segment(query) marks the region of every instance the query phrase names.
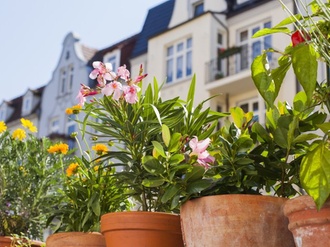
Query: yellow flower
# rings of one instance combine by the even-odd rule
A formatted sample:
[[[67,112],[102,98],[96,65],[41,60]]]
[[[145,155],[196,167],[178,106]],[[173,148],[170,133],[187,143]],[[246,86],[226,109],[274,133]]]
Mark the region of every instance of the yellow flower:
[[[96,173],[99,169],[99,166],[94,166],[93,168]]]
[[[71,163],[67,169],[66,172],[67,176],[69,177],[76,173],[77,173],[79,165],[78,163]]]
[[[103,144],[97,144],[93,146],[92,145],[92,150],[97,151],[95,152],[99,155],[101,155],[107,152],[108,150],[107,146]]]
[[[0,121],[0,133],[2,133],[6,131],[7,129],[7,127],[5,123],[3,122],[5,121]]]
[[[19,128],[17,129],[14,131],[13,130],[12,137],[15,139],[19,139],[21,141],[26,138],[26,134],[24,130]]]
[[[82,105],[73,105],[75,106],[71,106],[73,107],[71,108],[73,112],[73,114],[79,114],[80,111],[82,107],[80,106]]]
[[[28,129],[32,132],[37,132],[37,127],[35,126],[34,125],[31,121],[23,118],[21,118],[21,120],[22,126]]]
[[[56,144],[51,146],[47,149],[48,152],[52,154],[55,153],[59,153],[66,154],[68,152],[69,146],[67,144],[59,143],[60,144]]]
[[[73,114],[73,109],[71,108],[67,108],[65,111],[66,114],[69,115]]]

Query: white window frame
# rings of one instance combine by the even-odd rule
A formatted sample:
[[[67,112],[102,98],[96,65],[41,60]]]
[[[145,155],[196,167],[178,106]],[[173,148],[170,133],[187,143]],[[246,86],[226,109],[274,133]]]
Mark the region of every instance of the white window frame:
[[[272,43],[272,38],[270,35],[257,38],[252,38],[253,34],[257,31],[262,29],[266,27],[270,27],[272,22],[268,19],[266,19],[248,27],[242,28],[237,31],[237,43],[241,48],[241,52],[237,60],[236,68],[236,72],[238,72],[249,69],[252,62],[255,57],[260,54],[263,50],[271,47]],[[246,32],[246,39],[242,40],[240,35],[244,32]],[[271,59],[271,55],[270,53],[268,59]]]
[[[62,68],[61,70],[60,68],[60,72],[59,75],[60,73],[59,84],[59,94],[62,95],[66,93],[67,89],[68,86],[66,85],[67,79],[67,73],[66,68]]]
[[[192,75],[192,62],[193,50],[192,52],[193,43],[192,36],[187,38],[183,39],[172,44],[166,47],[165,51],[166,61],[166,70],[167,82],[168,84],[177,82],[186,79]]]

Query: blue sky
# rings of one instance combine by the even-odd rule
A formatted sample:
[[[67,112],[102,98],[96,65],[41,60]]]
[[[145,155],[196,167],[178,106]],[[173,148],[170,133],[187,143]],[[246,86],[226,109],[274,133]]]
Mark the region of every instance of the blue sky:
[[[0,71],[1,75],[0,80],[0,105],[3,100],[10,100],[25,93],[28,88],[34,89],[47,84],[51,77],[59,58],[64,38],[71,31],[77,34],[80,38],[81,43],[94,48],[101,49],[111,45],[141,31],[146,16],[149,9],[167,0],[121,0],[117,1],[111,0],[9,0],[3,0],[0,10]]]

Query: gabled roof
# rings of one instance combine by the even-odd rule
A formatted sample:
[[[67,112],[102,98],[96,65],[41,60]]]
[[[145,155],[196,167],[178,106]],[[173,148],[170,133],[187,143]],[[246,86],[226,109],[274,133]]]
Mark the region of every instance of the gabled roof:
[[[269,2],[274,0],[250,0],[241,4],[237,4],[236,1],[230,0],[226,0],[227,2],[228,8],[227,13],[227,17],[231,17],[256,7],[260,5]]]
[[[92,63],[95,61],[103,61],[103,57],[108,53],[113,51],[119,49],[121,50],[120,55],[121,53],[120,60],[121,65],[125,64],[129,70],[130,68],[129,59],[131,55],[133,49],[136,43],[137,37],[137,35],[134,35],[130,37],[118,42],[115,44],[98,51],[90,59],[87,64],[88,66],[92,67]]]
[[[23,99],[24,95],[22,95],[20,96],[15,98],[9,101],[6,101],[6,102],[8,106],[13,108],[14,110],[14,111],[6,122],[7,123],[9,123],[19,119],[23,116],[21,115],[22,111]],[[41,95],[45,87],[46,86],[43,86],[36,89],[30,91],[34,93],[34,95],[39,96]],[[31,114],[37,113],[40,107],[40,101],[36,106],[31,112]]]
[[[90,47],[88,47],[85,45],[81,45],[82,52],[84,57],[85,57],[86,61],[89,61],[95,54],[98,50]]]
[[[168,29],[168,26],[171,19],[173,10],[174,8],[175,0],[169,0],[149,10],[141,32],[138,35],[137,41],[131,56],[133,58],[142,54],[146,53],[148,49],[148,39]]]

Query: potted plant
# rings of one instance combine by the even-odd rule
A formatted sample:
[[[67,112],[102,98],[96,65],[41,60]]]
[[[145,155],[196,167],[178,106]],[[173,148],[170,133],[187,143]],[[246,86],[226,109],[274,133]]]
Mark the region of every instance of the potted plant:
[[[7,241],[6,245],[10,245],[10,237],[16,241],[21,235],[22,237],[19,241],[27,242],[27,238],[32,239],[32,246],[39,246],[43,243],[33,240],[42,240],[47,218],[51,213],[48,205],[53,203],[52,190],[54,184],[56,184],[56,176],[60,167],[60,163],[57,157],[52,157],[48,154],[47,150],[52,143],[48,138],[38,139],[33,133],[38,130],[30,120],[21,118],[22,127],[9,132],[5,123],[0,121],[0,171],[0,228],[1,244]]]
[[[177,97],[169,100],[162,100],[160,96],[160,88],[156,80],[147,86],[145,92],[141,93],[142,81],[145,77],[141,67],[139,75],[135,80],[130,78],[130,74],[125,66],[120,67],[116,73],[111,70],[111,65],[98,62],[93,62],[94,69],[89,76],[93,79],[97,79],[98,84],[95,89],[82,85],[78,97],[81,103],[85,102],[88,96],[99,94],[103,97],[93,97],[90,102],[85,103],[82,110],[86,115],[81,122],[85,135],[89,134],[99,143],[110,144],[109,150],[99,158],[105,161],[111,161],[108,167],[117,167],[116,176],[123,186],[128,189],[128,194],[135,204],[134,210],[139,212],[127,212],[106,214],[101,217],[101,230],[104,235],[111,235],[105,238],[108,246],[140,246],[183,246],[181,233],[180,220],[178,215],[181,195],[184,186],[191,182],[198,182],[191,186],[191,193],[197,193],[208,186],[209,182],[199,182],[203,179],[199,167],[184,164],[180,165],[185,155],[169,152],[165,153],[161,146],[164,142],[169,149],[185,148],[189,140],[195,136],[201,139],[208,137],[213,131],[217,125],[219,118],[226,115],[220,113],[212,112],[209,108],[203,109],[204,102],[194,107],[195,76],[193,77],[188,95],[185,101]],[[124,224],[125,219],[131,224],[131,230],[123,233],[118,231]],[[123,237],[129,235],[133,242],[127,243],[121,238],[120,243],[116,242],[115,236]],[[140,232],[144,229],[152,229],[152,235],[147,237]],[[165,222],[160,228],[156,231],[156,225],[161,222]],[[156,153],[164,159],[158,162]],[[155,220],[149,220],[149,215],[154,215]],[[140,225],[142,221],[148,223],[149,226]],[[175,135],[170,141],[170,133]],[[160,234],[163,229],[166,235]],[[132,222],[137,218],[139,222]],[[94,130],[89,132],[88,127]],[[196,170],[201,175],[195,174]]]
[[[292,154],[301,159],[301,163],[298,171],[292,178],[300,181],[302,189],[311,197],[303,196],[289,200],[286,204],[284,210],[289,219],[296,221],[290,222],[289,228],[293,232],[297,246],[313,246],[317,242],[318,246],[327,246],[330,239],[328,234],[323,235],[318,231],[320,225],[323,232],[328,232],[330,228],[327,222],[330,218],[328,198],[330,194],[329,160],[330,156],[329,143],[329,135],[330,125],[328,121],[329,111],[329,77],[322,82],[318,82],[318,66],[324,66],[328,68],[330,62],[328,49],[329,45],[328,31],[329,15],[329,1],[316,0],[307,5],[301,1],[298,2],[304,13],[293,14],[289,12],[289,17],[271,29],[264,29],[254,35],[258,36],[281,32],[291,36],[292,44],[288,45],[284,52],[280,52],[273,49],[268,50],[263,54],[255,59],[252,66],[252,75],[257,88],[267,103],[268,107],[272,108],[286,73],[291,66],[303,90],[295,96],[294,106],[291,110],[293,117],[289,123],[292,129],[285,134],[284,139],[290,145],[297,141],[304,141],[301,152]],[[266,52],[277,52],[281,54],[278,68],[270,69],[266,58]],[[294,131],[310,130],[314,132],[305,133],[298,137],[294,138]],[[293,23],[296,29],[292,31],[286,26]],[[284,8],[289,11],[282,1],[280,1]],[[309,216],[307,209],[313,209]],[[317,240],[312,236],[318,236]]]
[[[81,156],[76,155],[64,158],[65,162],[62,167],[61,180],[63,184],[56,189],[57,204],[53,208],[52,215],[48,219],[48,225],[51,225],[55,233],[48,237],[46,243],[48,247],[57,246],[90,246],[100,247],[105,246],[105,242],[104,238],[100,233],[100,219],[103,214],[116,211],[123,210],[129,205],[125,191],[123,187],[118,186],[118,181],[114,174],[114,169],[109,167],[107,163],[99,158],[108,148],[102,144],[97,144],[88,150],[84,150],[84,152],[80,149]],[[56,144],[47,149],[51,154],[57,155],[63,151],[62,144]],[[71,115],[79,113],[80,107],[75,106],[65,111]],[[71,135],[76,138],[78,143],[77,132]]]

